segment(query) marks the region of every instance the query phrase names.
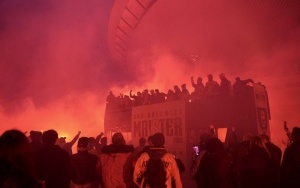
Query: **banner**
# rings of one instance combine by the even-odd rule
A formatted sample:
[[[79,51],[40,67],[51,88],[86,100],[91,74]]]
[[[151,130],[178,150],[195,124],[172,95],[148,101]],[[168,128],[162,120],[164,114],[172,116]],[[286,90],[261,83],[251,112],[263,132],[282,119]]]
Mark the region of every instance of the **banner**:
[[[257,120],[258,128],[258,134],[270,134],[269,122],[270,118],[270,113],[269,109],[268,96],[266,91],[265,86],[255,83],[254,85],[253,83],[253,88],[255,101],[256,111]]]
[[[185,117],[185,101],[176,101],[174,102],[168,102],[156,104],[140,106],[132,109],[132,141],[134,145],[138,145],[138,141],[140,137],[145,137],[146,139],[151,135],[158,132],[163,133],[165,137],[165,147],[167,151],[174,154],[174,155],[184,161],[186,157],[186,142]]]

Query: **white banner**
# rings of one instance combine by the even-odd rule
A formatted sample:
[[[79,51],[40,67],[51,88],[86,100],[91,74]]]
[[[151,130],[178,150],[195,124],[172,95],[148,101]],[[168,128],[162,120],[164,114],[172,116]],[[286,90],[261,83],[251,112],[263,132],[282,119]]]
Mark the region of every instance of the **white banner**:
[[[175,102],[168,102],[150,105],[136,107],[132,109],[132,141],[134,145],[138,145],[138,141],[140,137],[145,137],[146,139],[151,135],[158,132],[165,134],[165,147],[169,153],[173,153],[177,157],[183,161],[187,160],[186,159],[186,142],[185,117],[185,101],[177,101]]]

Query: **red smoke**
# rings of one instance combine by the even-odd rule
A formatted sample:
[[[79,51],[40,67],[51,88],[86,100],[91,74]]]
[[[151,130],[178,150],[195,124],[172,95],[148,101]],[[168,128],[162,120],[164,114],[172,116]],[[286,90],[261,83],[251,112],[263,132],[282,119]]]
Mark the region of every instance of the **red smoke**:
[[[110,61],[107,45],[107,27],[113,4],[111,0],[97,1],[99,0],[63,2],[31,0],[25,2],[21,0],[14,1],[2,0],[0,8],[0,76],[0,116],[1,132],[14,127],[25,131],[55,128],[62,134],[73,136],[80,130],[88,136],[94,136],[103,129],[103,121],[105,98],[111,89],[116,95],[122,92],[127,95],[129,90],[158,89],[165,92],[175,85],[187,84],[188,89],[193,90],[190,86],[190,77],[202,76],[205,82],[207,74],[212,73],[218,82],[218,74],[222,72],[233,82],[235,77],[251,78],[266,85],[269,95],[272,119],[270,127],[278,145],[284,137],[282,129],[284,119],[292,126],[300,125],[298,117],[300,110],[300,103],[298,99],[300,92],[299,62],[300,38],[300,3],[296,1],[281,2],[276,0],[268,1],[241,1],[235,0],[225,1],[190,0],[192,1],[171,0],[157,1],[144,17],[131,38],[127,56],[128,60],[125,64],[118,64]],[[192,53],[200,56],[197,66],[191,60]]]

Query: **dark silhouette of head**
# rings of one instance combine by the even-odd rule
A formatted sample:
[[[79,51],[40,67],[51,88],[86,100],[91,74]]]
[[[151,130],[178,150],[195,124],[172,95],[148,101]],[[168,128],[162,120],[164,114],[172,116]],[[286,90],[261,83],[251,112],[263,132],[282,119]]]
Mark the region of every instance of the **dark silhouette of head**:
[[[152,143],[154,147],[163,147],[165,142],[165,138],[163,134],[161,133],[155,133],[152,137]]]
[[[57,139],[58,139],[58,134],[55,130],[51,129],[52,130],[48,130],[44,132],[42,136],[42,140],[44,145],[53,145],[55,144]]]
[[[89,138],[87,137],[83,137],[79,138],[77,146],[79,148],[86,149],[89,143]]]
[[[208,81],[212,81],[213,79],[213,75],[211,74],[209,74],[207,75]]]
[[[100,141],[101,144],[106,145],[107,145],[107,137],[102,137]]]
[[[10,163],[12,165],[16,168],[28,173],[33,173],[33,160],[32,149],[28,139],[25,134],[18,130],[8,130],[3,133],[0,138],[0,159]]]
[[[112,144],[117,145],[124,145],[125,144],[125,140],[122,134],[123,133],[118,132],[116,133],[112,136]]]
[[[32,131],[34,130],[30,131],[30,138],[32,142],[41,142],[42,140],[42,132],[38,131]]]

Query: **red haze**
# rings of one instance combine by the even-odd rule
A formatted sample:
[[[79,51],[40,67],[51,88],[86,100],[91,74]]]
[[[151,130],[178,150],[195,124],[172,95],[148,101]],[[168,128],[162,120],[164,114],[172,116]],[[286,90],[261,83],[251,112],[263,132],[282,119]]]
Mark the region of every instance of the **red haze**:
[[[55,128],[62,134],[73,136],[80,129],[85,135],[92,136],[103,130],[103,119],[105,98],[110,89],[116,94],[123,92],[127,95],[130,89],[137,90],[157,88],[165,92],[174,85],[185,83],[191,91],[190,76],[202,76],[205,82],[207,73],[213,73],[217,82],[219,73],[223,72],[233,81],[236,76],[243,78],[251,78],[266,85],[269,95],[272,119],[271,125],[274,141],[279,144],[285,137],[282,131],[282,124],[285,119],[292,126],[299,125],[300,103],[298,97],[300,93],[300,54],[300,21],[299,17],[300,5],[299,1],[241,1],[235,0],[225,1],[192,0],[187,2],[180,0],[169,0],[157,1],[140,22],[131,39],[128,52],[128,61],[123,64],[110,63],[107,45],[107,29],[109,18],[113,4],[111,0],[97,0],[85,1],[75,0],[71,2],[30,0],[25,2],[21,0],[12,1],[2,0],[0,8],[0,89],[0,132],[13,127],[26,131]],[[196,67],[191,60],[190,54],[199,54],[199,62]]]

